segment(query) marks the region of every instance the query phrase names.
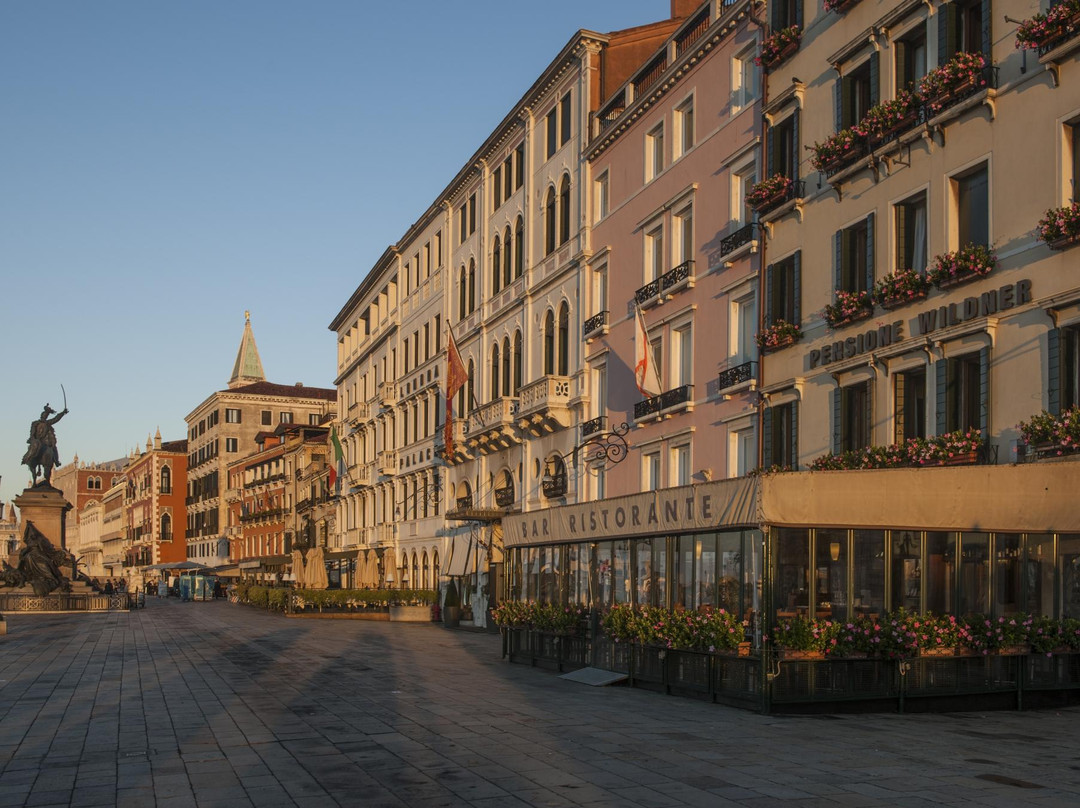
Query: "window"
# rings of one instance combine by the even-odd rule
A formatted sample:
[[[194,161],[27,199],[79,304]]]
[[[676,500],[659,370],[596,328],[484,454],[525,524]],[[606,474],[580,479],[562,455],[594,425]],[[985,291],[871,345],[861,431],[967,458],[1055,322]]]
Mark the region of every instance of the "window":
[[[467,203],[463,203],[458,212],[459,238],[459,243],[464,242],[468,236],[467,225]]]
[[[879,56],[875,52],[870,59],[848,72],[835,83],[834,90],[836,126],[837,130],[850,128],[862,121],[869,109],[878,103],[879,69]]]
[[[548,255],[554,251],[556,246],[556,192],[554,186],[550,186],[547,193],[544,211],[545,235],[545,254]]]
[[[753,221],[754,212],[746,202],[747,196],[757,181],[756,168],[751,164],[732,175],[733,183],[733,195],[731,209],[731,217],[736,229]]]
[[[607,369],[606,364],[601,364],[596,366],[592,370],[592,393],[594,400],[594,407],[593,411],[597,417],[605,416],[607,412]]]
[[[985,347],[978,352],[957,357],[940,360],[936,363],[937,387],[937,433],[942,434],[959,430],[982,429],[985,435],[988,427],[989,349]]]
[[[691,460],[690,445],[686,443],[670,447],[670,462],[671,484],[675,486],[691,485]]]
[[[671,388],[675,388],[692,385],[693,379],[692,327],[689,322],[673,329],[671,343],[672,355],[670,364],[673,374]]]
[[[501,364],[500,357],[500,348],[498,344],[495,344],[492,349],[491,360],[491,373],[490,377],[491,387],[489,400],[493,401],[499,397],[500,393],[500,382],[499,377]]]
[[[566,173],[561,180],[559,196],[559,245],[565,244],[570,238],[571,217],[570,204],[570,177]]]
[[[729,343],[732,361],[731,365],[735,366],[757,359],[757,348],[755,337],[758,329],[756,297],[755,292],[751,291],[747,294],[731,300],[731,311],[729,320],[731,331],[729,338]]]
[[[502,279],[502,254],[500,237],[496,235],[493,243],[491,264],[492,268],[492,294],[496,293],[500,291]]]
[[[772,30],[776,30],[803,24],[802,7],[803,0],[775,0],[770,4],[771,10],[770,23]]]
[[[226,423],[241,423],[241,409],[226,408],[225,412],[226,416]]]
[[[845,386],[833,391],[834,418],[833,423],[833,452],[837,454],[864,449],[872,444],[872,398],[870,381]]]
[[[1079,198],[1077,190],[1080,185],[1080,121],[1066,127],[1070,154],[1069,153],[1067,184],[1064,195],[1064,199],[1068,204]]]
[[[1051,330],[1048,334],[1048,352],[1049,362],[1048,373],[1049,401],[1047,409],[1056,415],[1080,404],[1080,326],[1075,325]]]
[[[695,144],[694,111],[694,98],[690,97],[674,109],[674,118],[677,153],[674,157],[677,159],[691,150]]]
[[[988,182],[988,170],[986,164],[982,164],[979,168],[952,179],[956,218],[956,247],[962,247],[970,244],[977,245],[990,246]]]
[[[904,88],[913,90],[917,83],[928,73],[926,23],[920,23],[913,31],[900,39],[894,44],[896,85],[898,89]]]
[[[525,151],[523,142],[517,148],[515,152],[515,172],[514,183],[515,191],[523,186],[524,173]]]
[[[514,277],[517,278],[521,277],[523,270],[524,248],[524,229],[523,218],[519,216],[516,221],[515,225],[514,240]]]
[[[926,438],[926,368],[918,368],[894,374],[894,434],[896,443],[902,443],[912,438]]]
[[[543,366],[545,375],[552,375],[554,372],[555,356],[555,327],[554,312],[549,309],[545,317],[543,331]]]
[[[800,282],[801,266],[801,250],[791,256],[766,267],[766,285],[765,318],[766,324],[772,324],[780,320],[795,324],[801,323],[801,286]]]
[[[557,136],[558,130],[557,113],[557,109],[552,109],[546,117],[546,158],[549,159],[554,155],[557,150]]]
[[[606,263],[593,269],[592,276],[592,305],[593,313],[598,313],[607,310],[608,284],[608,268]]]
[[[227,437],[225,440],[226,448],[226,453],[236,453],[238,450],[238,438],[231,438]]]
[[[570,140],[572,127],[571,96],[569,92],[561,98],[560,105],[560,135],[559,146],[565,145]]]
[[[737,112],[752,104],[759,94],[760,76],[760,69],[755,62],[756,52],[756,44],[745,49],[734,58],[732,69],[732,111]]]
[[[293,413],[289,411],[283,411],[279,413],[279,423],[284,424],[289,424],[293,423]]]
[[[493,205],[493,210],[498,208],[502,202],[502,192],[503,188],[502,181],[502,166],[495,168],[492,175]]]
[[[272,412],[264,409],[261,413],[261,421],[262,425],[272,425]]]
[[[774,466],[797,468],[798,460],[797,425],[797,417],[798,401],[771,406],[766,409],[763,416],[763,430],[762,443],[763,447],[762,466],[766,468]]]
[[[511,356],[511,346],[509,337],[503,339],[502,350],[502,365],[501,369],[502,389],[502,396],[509,396],[511,393],[512,375]]]
[[[514,190],[513,177],[513,165],[514,153],[510,153],[505,160],[502,169],[503,180],[504,184],[503,193],[503,198],[508,201]]]
[[[645,233],[645,257],[644,278],[646,282],[659,278],[665,271],[664,248],[663,228],[662,224]]]
[[[873,257],[874,243],[873,234],[874,214],[869,214],[867,218],[836,233],[834,238],[835,256],[835,277],[836,289],[848,292],[870,292],[874,287],[874,264]]]
[[[664,128],[662,122],[646,134],[646,181],[651,180],[663,172],[665,155],[664,150]]]
[[[468,273],[468,309],[469,313],[475,311],[477,303],[476,288],[476,283],[475,260],[470,258]]]
[[[595,218],[598,220],[602,219],[608,215],[610,202],[609,173],[605,171],[597,177],[594,183],[594,192]]]
[[[468,203],[468,230],[469,236],[476,232],[476,195],[474,191],[470,196]]]
[[[517,396],[522,384],[522,335],[520,331],[516,331],[514,336],[513,359],[513,372],[512,391],[513,395]]]
[[[680,265],[693,259],[695,254],[694,250],[693,227],[693,212],[692,207],[688,206],[673,216],[677,252],[674,263]]]
[[[459,296],[458,305],[458,311],[459,319],[463,319],[467,314],[467,277],[465,267],[462,266],[459,277],[458,292]]]
[[[171,494],[172,492],[171,469],[167,466],[163,466],[160,471],[160,494]]]
[[[745,476],[752,470],[757,467],[757,446],[756,431],[751,427],[728,431],[728,477],[740,477]]]
[[[656,451],[643,454],[642,459],[642,491],[658,490],[663,487],[660,472],[660,455],[659,451]]]
[[[312,413],[313,414],[309,414],[309,425],[314,426],[318,426],[320,422],[320,415]]]
[[[927,264],[927,208],[925,191],[895,206],[896,242],[896,269],[912,269],[921,273],[925,272]]]
[[[558,319],[558,374],[564,376],[568,375],[569,361],[569,321],[568,306],[565,301],[560,305]]]
[[[954,0],[943,5],[938,20],[938,54],[939,64],[943,64],[960,52],[990,54],[991,37],[991,21],[989,13],[990,0]]]
[[[800,158],[798,140],[799,111],[795,110],[790,116],[772,126],[768,131],[766,148],[767,176],[782,175],[794,180],[798,180],[798,167]]]
[[[504,286],[508,286],[512,282],[513,276],[513,258],[512,254],[513,248],[513,240],[510,226],[508,224],[505,229],[504,234],[503,253],[502,258],[503,264],[502,271],[503,275],[502,280]]]
[[[172,541],[173,536],[172,531],[172,522],[170,514],[163,514],[160,518],[160,541]]]

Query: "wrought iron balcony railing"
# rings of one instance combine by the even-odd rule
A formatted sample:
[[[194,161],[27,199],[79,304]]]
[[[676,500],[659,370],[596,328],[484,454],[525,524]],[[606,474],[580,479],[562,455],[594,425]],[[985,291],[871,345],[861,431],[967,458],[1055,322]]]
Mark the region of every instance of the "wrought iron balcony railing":
[[[744,383],[752,381],[755,377],[755,368],[756,362],[749,361],[720,372],[718,383],[718,388],[720,392]]]
[[[606,427],[606,416],[600,416],[587,421],[583,422],[581,426],[581,434],[583,438],[601,431]]]
[[[721,258],[748,244],[756,239],[758,225],[755,223],[751,223],[739,228],[721,240],[720,252]]]
[[[511,506],[516,498],[513,486],[505,486],[500,488],[496,488],[494,492],[496,505],[503,508]]]
[[[673,292],[678,288],[684,285],[691,285],[694,277],[694,269],[695,263],[692,259],[682,263],[663,275],[638,289],[635,294],[638,303],[643,306],[668,293]]]
[[[608,324],[608,311],[604,310],[586,320],[583,325],[583,338],[587,339],[595,334],[602,331]]]
[[[658,415],[675,408],[680,408],[692,401],[693,385],[684,385],[664,392],[657,396],[635,403],[634,410],[635,419],[643,419],[654,415]]]

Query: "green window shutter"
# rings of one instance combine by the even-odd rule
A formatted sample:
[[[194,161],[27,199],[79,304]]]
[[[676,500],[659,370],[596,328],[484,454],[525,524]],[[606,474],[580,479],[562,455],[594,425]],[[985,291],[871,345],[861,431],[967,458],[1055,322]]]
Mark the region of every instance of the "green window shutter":
[[[777,139],[774,133],[774,127],[770,126],[767,131],[766,136],[766,173],[767,177],[771,177],[776,174],[777,168],[776,153],[776,143]]]
[[[762,450],[761,467],[768,468],[774,464],[773,438],[774,432],[774,420],[775,414],[772,408],[763,408],[762,425]]]
[[[979,352],[980,404],[979,416],[980,420],[979,426],[982,431],[983,440],[988,442],[990,435],[990,425],[989,421],[991,401],[990,370],[990,347],[984,347]]]
[[[875,275],[875,263],[874,259],[875,245],[875,214],[872,212],[867,215],[866,221],[867,235],[866,247],[865,288],[866,292],[870,292],[874,289]]]
[[[798,461],[799,457],[798,448],[798,413],[799,401],[794,401],[788,405],[789,429],[789,446],[788,448],[791,468],[797,470],[799,465]]]
[[[899,89],[906,88],[906,83],[908,51],[908,44],[902,41],[895,41],[893,45],[895,53],[895,86]]]
[[[873,445],[873,414],[874,388],[872,380],[866,383],[866,389],[864,419],[864,433],[862,437],[862,447],[868,447]]]
[[[839,290],[843,288],[844,268],[844,251],[843,247],[844,243],[844,230],[838,230],[834,235],[834,289]]]
[[[780,13],[782,4],[778,2],[771,3],[770,28],[773,33],[781,28]]]
[[[1047,363],[1048,397],[1047,410],[1054,415],[1061,415],[1061,385],[1062,353],[1060,347],[1061,330],[1056,328],[1047,332]]]
[[[803,4],[802,0],[796,0],[795,7],[795,24],[802,28],[803,26]]]
[[[947,394],[948,372],[948,360],[944,359],[935,362],[936,385],[935,395],[936,403],[936,435],[943,435],[947,430],[947,408],[948,398]]]
[[[853,83],[850,77],[845,77],[841,79],[842,89],[842,111],[841,128],[849,127],[855,124],[855,100],[852,88]]]
[[[791,116],[792,124],[792,131],[791,146],[792,152],[790,156],[791,164],[791,174],[790,178],[794,181],[798,181],[800,174],[799,168],[800,164],[800,112],[797,107]]]
[[[905,377],[903,373],[899,373],[894,376],[894,443],[901,444],[905,439]]]
[[[870,103],[871,107],[875,106],[879,103],[880,95],[880,53],[876,51],[871,54],[869,63],[870,71]]]
[[[893,207],[893,214],[896,225],[897,242],[896,261],[895,269],[899,269],[910,268],[911,262],[911,257],[907,255],[907,229],[908,225],[905,205],[901,204]]]
[[[834,86],[834,116],[835,130],[840,131],[843,127],[843,98],[844,94],[843,89],[843,77],[836,79]]]
[[[842,416],[843,390],[840,388],[836,388],[831,391],[832,401],[832,453],[835,455],[841,453],[842,445]]]
[[[769,264],[766,268],[765,297],[765,302],[762,322],[767,326],[772,324],[774,320],[773,303],[774,296],[773,293],[774,264]]]
[[[801,323],[801,250],[795,252],[793,259],[792,308],[793,323],[797,325]]]
[[[938,63],[941,67],[955,55],[957,36],[958,14],[955,3],[950,2],[943,5],[939,8],[938,28]]]
[[[981,47],[982,53],[986,56],[988,64],[990,62],[992,53],[992,4],[991,0],[981,0]]]

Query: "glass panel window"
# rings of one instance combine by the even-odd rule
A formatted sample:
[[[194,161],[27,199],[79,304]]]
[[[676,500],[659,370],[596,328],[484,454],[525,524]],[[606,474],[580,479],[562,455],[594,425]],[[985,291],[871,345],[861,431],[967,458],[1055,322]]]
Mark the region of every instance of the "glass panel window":
[[[774,530],[776,545],[775,563],[776,567],[774,596],[776,600],[774,604],[778,618],[793,617],[800,613],[806,614],[809,607],[809,530],[800,528],[779,528]]]
[[[558,133],[557,110],[553,108],[546,117],[546,158],[550,159],[555,153],[557,149],[557,137]]]
[[[693,259],[695,255],[693,237],[693,211],[689,207],[675,215],[675,237],[677,241],[675,247],[677,251],[674,263],[678,265]]]
[[[874,93],[871,82],[871,70],[869,62],[865,62],[838,80],[841,84],[841,114],[840,129],[847,129],[861,122],[871,107]]]
[[[664,135],[663,123],[648,132],[646,136],[646,181],[653,179],[663,171],[665,166]]]
[[[660,452],[651,452],[643,455],[642,460],[642,491],[657,490],[662,487],[662,483],[660,473]]]
[[[597,220],[602,219],[608,215],[610,202],[609,174],[605,171],[594,181],[595,207],[595,211]]]
[[[572,128],[572,120],[571,97],[569,91],[561,98],[560,105],[560,137],[559,146],[565,145],[570,140]]]
[[[830,530],[818,529],[816,538],[814,602],[817,616],[843,619],[848,616],[847,571],[848,567],[848,534],[846,530]]]
[[[988,170],[985,166],[954,179],[957,233],[957,246],[961,247],[970,244],[990,246],[989,229]]]
[[[990,605],[989,588],[990,558],[989,533],[964,532],[961,539],[961,550],[959,592],[959,613],[963,615],[972,614],[988,614]]]
[[[635,604],[644,606],[651,605],[651,596],[653,589],[652,573],[653,569],[651,542],[648,538],[633,542],[634,558],[634,564]]]
[[[946,431],[966,430],[980,427],[981,421],[982,391],[979,353],[947,360],[946,383]]]
[[[917,613],[921,611],[922,571],[922,534],[917,531],[892,531],[891,588],[891,609],[902,608],[910,612]]]
[[[676,486],[683,486],[691,484],[691,465],[690,444],[683,444],[671,448],[671,462],[672,484]]]
[[[921,273],[925,272],[927,264],[927,209],[925,192],[895,206],[896,240],[896,269],[912,269]]]
[[[758,329],[757,314],[757,299],[755,294],[752,292],[742,297],[731,300],[731,313],[729,321],[731,325],[730,344],[732,364],[737,365],[757,359],[757,347],[755,337]]]
[[[729,431],[728,477],[743,477],[757,467],[757,449],[756,430],[750,427],[745,429]]]
[[[659,226],[649,231],[645,235],[645,282],[653,281],[665,272],[663,227]]]
[[[852,602],[854,615],[880,616],[885,610],[885,533],[880,530],[853,530],[853,561],[854,581]]]
[[[999,533],[995,535],[994,598],[993,608],[994,614],[999,616],[1014,614],[1022,611],[1022,536],[1018,534]]]
[[[1058,537],[1058,565],[1061,571],[1061,588],[1059,612],[1057,616],[1061,618],[1080,618],[1080,534],[1063,534]]]
[[[717,589],[717,560],[716,537],[714,533],[695,536],[695,544],[696,582],[697,586],[694,605],[696,609],[706,605],[716,605]]]
[[[667,599],[669,564],[667,548],[667,539],[660,537],[652,540],[652,558],[653,590],[651,594],[651,603],[656,606],[663,607],[668,607]]]
[[[630,543],[626,540],[616,540],[613,544],[613,591],[615,603],[625,603],[630,601],[631,586]]]
[[[676,376],[672,380],[672,388],[693,384],[693,359],[692,328],[690,324],[686,324],[673,331],[672,349],[673,353],[671,364]]]
[[[610,606],[612,602],[613,563],[611,542],[601,542],[596,545],[593,565],[594,575],[594,583],[591,602],[592,606],[601,608]]]
[[[719,575],[718,590],[718,606],[737,615],[740,614],[741,599],[740,594],[740,586],[742,557],[742,532],[737,532],[719,533],[717,538],[718,548]]]
[[[695,144],[694,113],[694,105],[693,98],[689,98],[675,109],[674,116],[676,131],[678,153],[676,159],[692,149]]]
[[[747,196],[757,180],[756,170],[751,166],[734,175],[734,197],[732,205],[732,221],[738,227],[745,226],[754,220],[754,212],[746,202]]]
[[[672,608],[694,609],[695,578],[694,559],[695,540],[693,535],[683,535],[676,538],[676,549],[674,578],[675,584],[672,601]]]
[[[1071,326],[1060,329],[1059,359],[1060,363],[1059,383],[1060,387],[1060,396],[1059,405],[1062,412],[1080,404],[1080,326]]]
[[[841,231],[840,269],[838,281],[840,289],[849,292],[859,292],[870,291],[868,273],[868,256],[869,221],[865,219]]]
[[[900,443],[912,438],[926,438],[926,371],[924,367],[894,374],[894,396],[895,442]]]
[[[740,110],[752,104],[758,95],[758,88],[760,84],[760,69],[755,61],[756,47],[750,47],[739,53],[734,59],[732,75],[732,104],[734,110]]]
[[[766,311],[766,319],[769,324],[781,320],[795,324],[799,323],[798,277],[799,273],[794,255],[772,264],[769,274],[769,283]]]
[[[871,446],[872,404],[870,382],[846,386],[840,390],[841,402],[841,417],[840,452],[856,451]]]
[[[1027,548],[1023,574],[1024,602],[1024,610],[1035,615],[1055,616],[1054,581],[1055,576],[1054,561],[1054,537],[1050,534],[1029,534],[1027,538]]]

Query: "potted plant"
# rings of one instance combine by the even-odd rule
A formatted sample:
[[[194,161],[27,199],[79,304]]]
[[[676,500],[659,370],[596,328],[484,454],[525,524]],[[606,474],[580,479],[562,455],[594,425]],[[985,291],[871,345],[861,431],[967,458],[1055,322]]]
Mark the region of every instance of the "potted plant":
[[[914,301],[924,299],[927,295],[931,285],[925,275],[912,269],[899,269],[883,277],[876,282],[872,295],[873,301],[887,311]]]
[[[758,213],[764,213],[785,201],[789,196],[793,183],[792,179],[782,174],[776,174],[768,178],[756,183],[746,197],[746,204]]]
[[[1018,428],[1025,442],[1034,447],[1038,456],[1062,455],[1075,451],[1080,445],[1080,407],[1073,407],[1056,416],[1044,410],[1027,421],[1019,423]]]
[[[985,87],[987,83],[984,72],[987,63],[982,54],[962,52],[956,55],[945,64],[928,72],[919,83],[918,95],[923,99],[930,114],[934,115],[961,98],[970,91],[979,87]]]
[[[793,344],[803,336],[799,326],[788,322],[782,319],[777,319],[756,336],[757,344],[760,349],[767,352],[781,349]]]
[[[850,292],[838,289],[835,293],[836,299],[834,303],[826,305],[823,311],[823,316],[830,328],[835,329],[872,316],[873,302],[869,291]]]
[[[799,659],[822,659],[834,624],[827,620],[818,620],[804,616],[794,618],[779,620],[774,627],[770,638],[774,646],[779,652],[780,659],[786,660]]]
[[[794,54],[798,49],[801,39],[801,28],[797,24],[774,32],[765,38],[761,44],[760,53],[754,60],[757,65],[769,70]]]
[[[988,275],[995,268],[997,259],[995,254],[983,245],[968,244],[955,251],[936,256],[926,275],[928,281],[939,288],[943,289]]]
[[[455,581],[452,578],[447,585],[445,592],[442,612],[443,622],[447,627],[458,627],[461,618],[460,597]]]
[[[830,176],[857,159],[865,153],[864,138],[852,128],[847,128],[839,131],[829,136],[823,141],[812,146],[813,154],[811,161],[812,167]]]
[[[1061,250],[1080,241],[1080,202],[1074,202],[1070,205],[1048,210],[1036,227],[1036,235],[1041,240],[1052,250]]]
[[[1030,19],[1023,21],[1017,29],[1015,47],[1019,49],[1036,49],[1043,51],[1060,42],[1064,42],[1080,33],[1080,0],[1060,0],[1045,13],[1037,13]]]

